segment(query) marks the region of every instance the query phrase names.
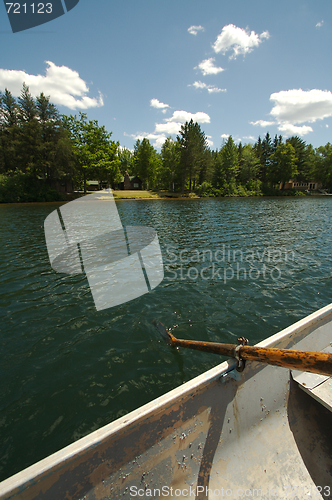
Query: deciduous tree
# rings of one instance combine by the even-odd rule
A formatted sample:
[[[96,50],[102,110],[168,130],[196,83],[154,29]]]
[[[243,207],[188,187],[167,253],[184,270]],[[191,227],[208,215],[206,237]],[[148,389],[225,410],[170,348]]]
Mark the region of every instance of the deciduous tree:
[[[95,179],[101,182],[107,182],[108,185],[112,185],[119,181],[120,177],[120,161],[117,154],[118,145],[110,140],[111,134],[107,132],[104,126],[99,126],[97,119],[88,121],[86,113],[80,113],[78,118],[76,116],[63,117],[63,121],[64,125],[70,132],[72,140],[75,146],[75,154],[79,177],[83,181],[84,187],[84,192],[86,193],[86,181]]]
[[[140,177],[146,189],[151,189],[154,185],[156,179],[157,171],[160,167],[161,160],[159,156],[156,151],[147,138],[143,138],[142,142],[138,139],[135,144],[134,149],[134,173]]]
[[[174,192],[176,182],[180,182],[179,175],[180,165],[181,147],[179,141],[174,141],[169,136],[165,141],[161,148],[162,168],[160,174],[160,181],[161,187],[169,190]]]

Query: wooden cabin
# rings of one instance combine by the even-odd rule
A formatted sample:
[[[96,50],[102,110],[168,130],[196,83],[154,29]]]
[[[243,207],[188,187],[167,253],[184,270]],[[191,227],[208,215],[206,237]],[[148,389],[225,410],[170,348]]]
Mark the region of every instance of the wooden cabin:
[[[297,181],[295,178],[294,180],[290,180],[284,184],[284,190],[293,189],[295,189],[299,191],[316,191],[322,189],[323,186],[322,183],[314,180],[307,182]],[[282,183],[281,182],[278,189],[282,189]]]
[[[129,174],[126,170],[124,178],[122,177],[118,185],[118,189],[123,190],[142,190],[142,183],[141,179],[137,176],[129,176]]]

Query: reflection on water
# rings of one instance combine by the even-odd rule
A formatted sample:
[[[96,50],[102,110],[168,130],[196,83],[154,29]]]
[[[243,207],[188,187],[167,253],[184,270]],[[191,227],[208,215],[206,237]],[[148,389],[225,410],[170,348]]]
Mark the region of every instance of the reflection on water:
[[[156,230],[160,241],[165,269],[165,279],[152,292],[120,306],[97,312],[85,276],[57,274],[50,268],[43,231],[44,219],[60,204],[0,205],[0,274],[1,278],[0,295],[1,324],[0,329],[1,375],[0,414],[0,480],[16,472],[103,425],[136,408],[219,363],[221,359],[214,355],[192,351],[177,351],[164,344],[152,324],[153,318],[175,327],[178,337],[217,341],[230,341],[243,334],[254,344],[332,301],[331,261],[332,241],[331,229],[332,201],[330,197],[298,199],[235,199],[118,201],[117,206],[123,226],[150,226]]]

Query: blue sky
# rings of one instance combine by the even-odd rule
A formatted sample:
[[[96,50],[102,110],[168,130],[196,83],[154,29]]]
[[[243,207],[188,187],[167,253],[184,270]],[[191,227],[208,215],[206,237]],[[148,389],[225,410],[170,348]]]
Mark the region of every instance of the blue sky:
[[[332,83],[331,59],[332,35],[331,2],[326,0],[299,1],[241,0],[234,2],[222,0],[80,0],[77,6],[64,15],[44,25],[17,33],[12,33],[4,4],[0,5],[0,91],[6,87],[18,96],[24,80],[34,95],[44,92],[63,114],[78,114],[81,110],[112,133],[112,138],[131,150],[137,138],[148,137],[153,145],[159,148],[167,136],[175,138],[182,123],[191,118],[199,122],[213,149],[219,148],[226,137],[231,134],[235,141],[254,142],[258,136],[281,134],[284,138],[296,134],[315,147],[331,142],[332,120]]]

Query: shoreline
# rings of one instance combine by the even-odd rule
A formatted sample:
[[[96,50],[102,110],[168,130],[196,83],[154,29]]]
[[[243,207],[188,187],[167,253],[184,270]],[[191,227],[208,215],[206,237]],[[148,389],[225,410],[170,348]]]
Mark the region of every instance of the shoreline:
[[[117,191],[112,191],[115,202],[116,201],[166,200],[166,201],[173,200],[187,200],[210,199],[233,199],[237,198],[243,199],[247,198],[254,199],[274,198],[278,199],[291,198],[301,199],[311,197],[317,197],[332,196],[332,194],[319,194],[317,193],[303,196],[285,195],[281,195],[277,196],[273,195],[247,196],[232,196],[218,197],[200,196],[194,193],[190,193],[183,195],[180,193],[169,193],[161,194],[160,192],[134,191],[127,191],[123,192],[116,190]],[[66,193],[66,200],[60,200],[48,201],[14,202],[0,203],[0,205],[18,205],[49,204],[61,204],[70,202],[90,194],[96,193],[98,191],[87,191],[86,195],[81,191],[79,191],[72,193]]]

